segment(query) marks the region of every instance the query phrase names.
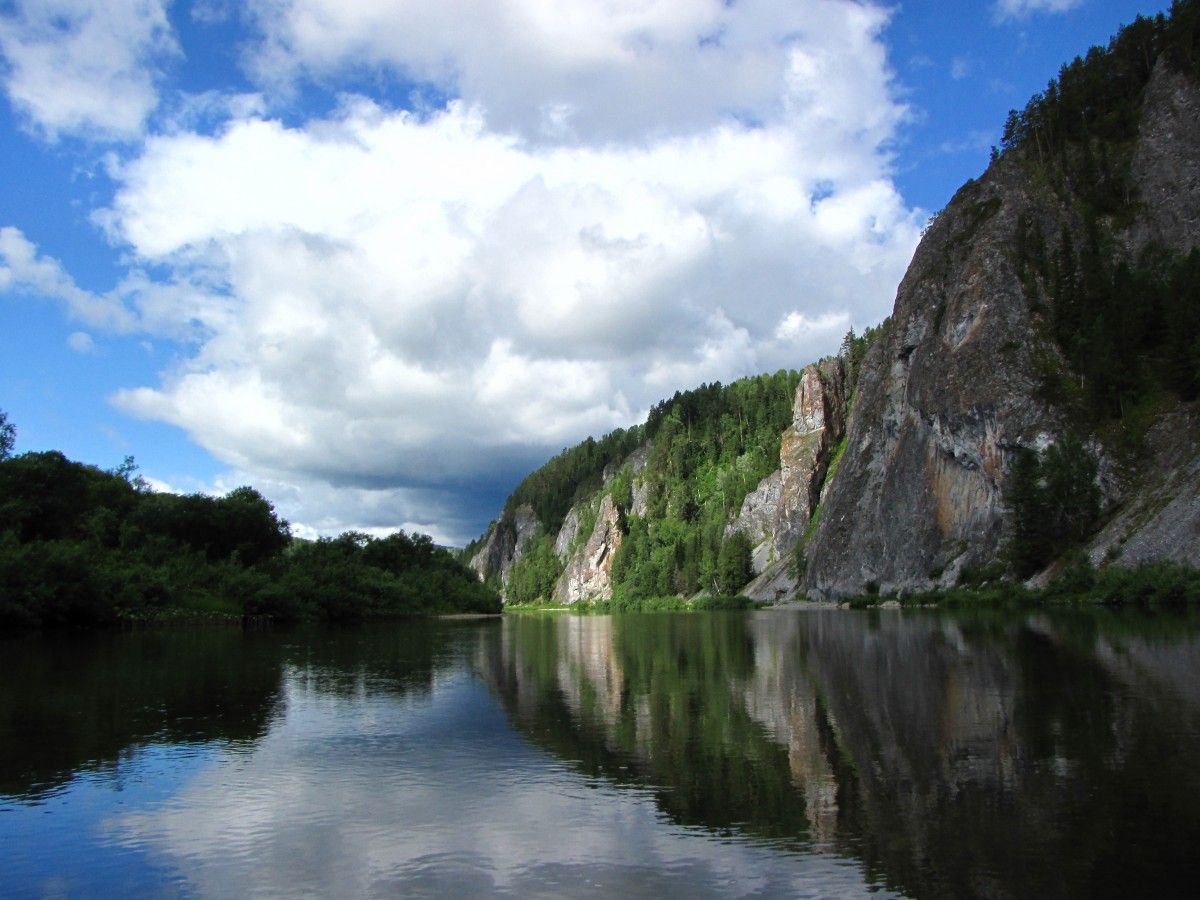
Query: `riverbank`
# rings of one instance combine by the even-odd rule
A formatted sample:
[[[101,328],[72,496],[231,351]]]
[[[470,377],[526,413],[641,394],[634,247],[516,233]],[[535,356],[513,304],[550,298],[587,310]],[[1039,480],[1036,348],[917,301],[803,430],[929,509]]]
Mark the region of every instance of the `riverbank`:
[[[1067,567],[1045,587],[1036,588],[1017,582],[996,580],[921,593],[893,596],[875,593],[843,601],[837,605],[847,608],[909,608],[914,607],[965,608],[1031,608],[1045,606],[1085,606],[1089,605],[1159,607],[1177,607],[1200,603],[1200,571],[1187,566],[1171,563],[1156,563],[1128,569],[1113,567],[1096,570],[1084,560],[1079,560]]]
[[[1085,562],[1075,562],[1046,587],[1035,588],[982,574],[968,577],[966,584],[943,590],[901,595],[874,593],[842,600],[791,599],[778,604],[762,603],[743,596],[658,597],[619,601],[583,601],[570,605],[544,603],[506,604],[505,613],[548,613],[603,614],[633,612],[770,609],[778,610],[944,608],[981,608],[1018,609],[1051,606],[1185,606],[1200,603],[1200,570],[1172,563],[1152,564],[1130,569],[1110,568],[1097,571]]]

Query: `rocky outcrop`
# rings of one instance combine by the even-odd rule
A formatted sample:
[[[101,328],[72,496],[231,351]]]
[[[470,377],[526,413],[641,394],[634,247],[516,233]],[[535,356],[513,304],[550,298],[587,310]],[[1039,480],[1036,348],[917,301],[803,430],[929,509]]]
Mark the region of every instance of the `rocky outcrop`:
[[[530,541],[536,533],[540,523],[532,507],[526,504],[517,507],[510,519],[504,518],[493,524],[489,530],[483,545],[468,564],[482,580],[497,574],[502,586],[506,584],[513,565],[521,559]]]
[[[1004,154],[979,181],[967,183],[929,227],[900,286],[889,331],[870,349],[859,377],[844,459],[823,503],[820,523],[807,549],[808,566],[803,588],[814,598],[841,597],[877,587],[881,593],[910,592],[954,583],[963,566],[997,560],[1008,532],[1003,490],[1016,448],[1047,446],[1066,432],[1065,414],[1039,398],[1042,370],[1060,364],[1055,345],[1041,336],[1037,309],[1045,296],[1032,296],[1013,264],[1021,222],[1037,222],[1042,234],[1081,233],[1082,223],[1012,154]],[[1183,253],[1196,245],[1200,203],[1200,141],[1196,140],[1198,92],[1196,84],[1159,64],[1147,89],[1132,178],[1144,204],[1123,235],[1130,259],[1151,239]],[[1113,461],[1094,445],[1101,458],[1102,488],[1109,506],[1122,500],[1122,480]],[[1175,522],[1191,521],[1189,509],[1169,512]],[[1182,541],[1177,524],[1166,531]],[[1126,546],[1140,546],[1131,535]]]
[[[595,524],[586,542],[577,548],[566,564],[555,586],[553,599],[556,603],[571,604],[584,600],[609,600],[612,595],[612,583],[611,572],[613,560],[621,544],[622,534],[619,525],[619,512],[610,495],[605,495],[601,501]]]
[[[571,508],[566,516],[555,541],[555,553],[560,561],[565,561],[575,547],[581,525],[580,509],[578,505]]]
[[[1200,409],[1193,405],[1163,417],[1146,438],[1152,450],[1152,463],[1127,493],[1130,499],[1089,544],[1088,553],[1093,565],[1113,564],[1127,566],[1166,560],[1200,567]]]
[[[1178,250],[1194,245],[1200,230],[1200,93],[1191,79],[1170,69],[1160,61],[1145,95],[1145,113],[1132,166],[1132,175],[1142,206],[1140,214],[1128,229],[1127,245],[1135,249],[1153,240]]]
[[[739,514],[726,529],[727,535],[742,531],[754,544],[752,564],[757,577],[743,592],[759,600],[777,600],[791,594],[797,585],[791,570],[790,552],[801,539],[819,502],[829,465],[838,444],[844,435],[847,398],[845,365],[841,359],[833,358],[805,367],[796,390],[793,408],[793,423],[782,433],[780,449],[780,468],[768,476],[744,498]]]

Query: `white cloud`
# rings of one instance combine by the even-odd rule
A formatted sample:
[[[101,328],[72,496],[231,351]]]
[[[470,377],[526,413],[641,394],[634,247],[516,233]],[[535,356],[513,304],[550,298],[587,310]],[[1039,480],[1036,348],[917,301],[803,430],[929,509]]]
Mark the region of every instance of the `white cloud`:
[[[359,688],[339,693],[322,689],[324,681],[301,664],[285,668],[278,710],[263,737],[210,751],[167,803],[115,806],[98,824],[105,840],[162,861],[191,893],[209,896],[253,895],[515,897],[565,893],[606,897],[631,886],[640,896],[717,895],[726,884],[756,896],[865,895],[874,887],[859,862],[827,853],[786,853],[732,831],[713,837],[702,829],[672,823],[653,788],[582,775],[529,740],[497,740],[494,769],[484,769],[475,747],[507,732],[500,710],[487,699],[487,688],[462,671],[443,666],[440,660],[428,694],[385,694],[392,681],[355,675]],[[137,775],[168,751],[155,746],[133,749],[121,766]],[[487,658],[483,643],[462,653],[470,659]],[[470,709],[471,721],[444,713],[446,709]],[[695,885],[715,886],[705,894]]]
[[[951,61],[950,72],[952,80],[963,80],[969,76],[973,67],[970,60],[964,57],[956,57]]]
[[[263,82],[285,86],[304,76],[326,79],[350,69],[376,65],[437,86],[487,110],[490,127],[535,139],[591,142],[708,130],[715,118],[735,116],[758,121],[775,119],[791,101],[788,82],[795,79],[826,102],[813,107],[823,125],[838,132],[863,120],[845,115],[843,103],[854,99],[863,108],[895,114],[876,71],[862,80],[853,76],[881,66],[884,50],[876,38],[888,15],[882,7],[834,0],[756,0],[734,4],[716,0],[452,0],[416,4],[403,0],[252,0],[264,40],[247,57]]]
[[[806,363],[835,349],[845,329],[874,323],[886,315],[919,233],[920,215],[907,208],[891,181],[889,147],[908,111],[895,98],[880,34],[887,15],[874,7],[836,0],[581,4],[550,7],[527,0],[406,4],[263,1],[254,6],[264,27],[262,74],[282,83],[309,76],[335,81],[357,61],[429,78],[462,96],[438,109],[402,113],[350,95],[330,117],[287,126],[269,118],[257,95],[198,98],[109,173],[119,187],[111,206],[95,216],[134,268],[103,297],[81,292],[47,259],[51,294],[79,307],[85,298],[122,312],[117,327],[180,339],[184,351],[158,383],[119,391],[113,402],[131,414],[174,424],[254,484],[271,483],[285,515],[313,530],[423,522],[441,540],[463,541],[483,516],[471,503],[481,486],[512,479],[560,447],[639,419],[649,405],[678,388]],[[191,126],[214,111],[229,120],[213,135]]]
[[[1063,13],[1081,6],[1084,0],[996,0],[994,10],[998,19],[1002,20],[1027,18],[1034,13]]]
[[[67,339],[67,344],[72,351],[81,355],[91,355],[97,351],[97,347],[94,340],[89,333],[76,331],[70,334]]]
[[[2,83],[12,105],[43,135],[52,141],[64,133],[109,139],[135,138],[157,103],[155,83],[159,65],[178,52],[165,9],[171,0],[14,0],[0,14],[0,52],[6,64]]]
[[[42,255],[20,230],[10,226],[0,228],[0,291],[18,291],[58,300],[64,303],[72,317],[93,326],[128,332],[134,325],[135,317],[118,299],[94,294],[79,287],[56,260]]]
[[[233,315],[230,297],[216,293],[204,283],[201,270],[190,271],[188,283],[154,281],[140,270],[132,270],[110,291],[98,293],[81,288],[56,259],[45,255],[16,227],[0,227],[0,293],[13,292],[59,301],[66,307],[69,317],[93,327],[121,333],[148,332],[187,342],[198,340],[229,323]]]

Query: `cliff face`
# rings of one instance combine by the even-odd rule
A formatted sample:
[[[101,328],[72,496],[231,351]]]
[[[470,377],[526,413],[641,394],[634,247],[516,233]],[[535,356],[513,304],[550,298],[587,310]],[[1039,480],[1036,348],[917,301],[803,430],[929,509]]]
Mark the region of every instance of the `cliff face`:
[[[605,495],[602,499],[594,527],[586,542],[570,556],[555,586],[553,600],[558,603],[572,604],[581,600],[609,600],[612,595],[612,563],[621,543],[622,535],[619,525],[619,514],[611,496]]]
[[[986,564],[999,558],[1006,535],[1005,485],[1016,449],[1041,449],[1060,440],[1068,429],[1068,411],[1041,399],[1045,368],[1065,365],[1044,324],[1045,290],[1022,279],[1015,262],[1021,229],[1034,222],[1042,235],[1082,234],[1084,227],[1073,207],[1046,188],[1016,154],[1004,154],[980,180],[966,184],[929,227],[900,286],[888,333],[871,348],[858,380],[844,458],[823,504],[819,525],[808,547],[804,590],[814,598],[841,597],[877,587],[882,594],[954,584],[963,566]],[[1145,92],[1140,127],[1130,172],[1139,203],[1130,223],[1101,223],[1113,231],[1118,254],[1132,263],[1151,241],[1181,254],[1196,246],[1200,220],[1200,93],[1195,82],[1170,70],[1160,61]],[[1117,464],[1116,458],[1095,441],[1088,448],[1098,460],[1104,503],[1111,511],[1127,499],[1131,483],[1149,492],[1166,473],[1152,463],[1133,474]],[[1199,503],[1147,513],[1171,517],[1157,544],[1188,540],[1196,547]],[[1195,454],[1171,466],[1172,490],[1197,493]],[[1121,534],[1137,548],[1137,535],[1151,527],[1143,517]]]
[[[506,584],[512,568],[522,557],[531,540],[536,533],[540,523],[532,507],[526,504],[516,508],[510,528],[502,522],[493,523],[487,534],[483,545],[469,562],[469,566],[483,580],[493,575],[499,578],[502,586]]]
[[[845,433],[847,397],[845,365],[841,359],[835,358],[805,367],[795,394],[792,424],[782,433],[780,445],[780,468],[766,478],[744,499],[740,513],[727,527],[727,533],[744,532],[754,545],[752,565],[756,577],[742,592],[755,599],[772,601],[789,595],[797,588],[791,551],[802,538],[819,503],[827,472],[835,450]]]

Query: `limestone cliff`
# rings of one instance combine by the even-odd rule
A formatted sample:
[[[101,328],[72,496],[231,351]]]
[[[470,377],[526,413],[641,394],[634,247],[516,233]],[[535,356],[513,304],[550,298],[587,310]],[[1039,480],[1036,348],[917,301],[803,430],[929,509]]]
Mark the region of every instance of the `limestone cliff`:
[[[791,551],[802,538],[816,508],[835,449],[844,436],[847,398],[845,364],[839,357],[804,367],[793,403],[793,421],[781,436],[779,455],[781,467],[764,479],[744,500],[739,514],[726,529],[728,534],[740,531],[749,537],[753,545],[753,569],[756,577],[743,592],[755,599],[776,600],[791,594],[795,590],[796,582]]]
[[[906,592],[955,583],[963,567],[999,560],[1009,527],[1004,490],[1016,449],[1040,449],[1061,439],[1070,426],[1071,407],[1047,398],[1046,371],[1067,368],[1046,324],[1049,315],[1046,282],[1023,277],[1017,261],[1022,232],[1034,224],[1042,235],[1089,236],[1072,196],[1048,190],[1039,169],[1017,152],[1003,154],[979,180],[967,183],[930,225],[899,288],[888,334],[871,349],[858,380],[844,456],[822,506],[819,525],[808,546],[804,589],[814,598],[839,597],[877,588],[882,593]],[[1200,87],[1159,60],[1144,93],[1129,178],[1136,201],[1126,221],[1112,215],[1091,226],[1113,234],[1114,256],[1134,262],[1150,243],[1183,254],[1196,247],[1200,224]],[[1097,557],[1122,540],[1128,562],[1172,556],[1196,560],[1200,519],[1194,427],[1178,426],[1191,439],[1191,450],[1167,440],[1177,458],[1168,466],[1142,461],[1131,467],[1094,436],[1088,446],[1098,462],[1104,506],[1116,518],[1096,547]],[[1140,513],[1121,514],[1131,495]],[[1144,509],[1148,495],[1160,498]]]
[[[555,602],[569,604],[584,600],[609,600],[612,595],[612,580],[611,576],[613,560],[620,547],[622,538],[618,511],[612,497],[606,494],[601,501],[595,524],[586,542],[577,548],[567,561],[564,569],[555,586],[553,598]]]
[[[536,533],[540,524],[533,508],[525,504],[516,508],[511,521],[501,520],[492,524],[486,535],[482,546],[469,561],[469,566],[482,580],[494,576],[498,578],[502,587],[506,585],[513,566],[521,559],[530,541]]]
[[[622,539],[619,510],[608,490],[620,471],[627,468],[631,479],[631,512],[644,516],[649,483],[643,475],[649,456],[649,446],[643,445],[631,453],[621,464],[606,467],[601,487],[601,494],[573,506],[566,517],[555,541],[555,553],[565,567],[556,582],[553,595],[553,602],[570,604],[583,600],[607,600],[612,598],[612,565]],[[595,513],[595,523],[585,541],[580,529]],[[639,493],[642,499],[639,512]]]

